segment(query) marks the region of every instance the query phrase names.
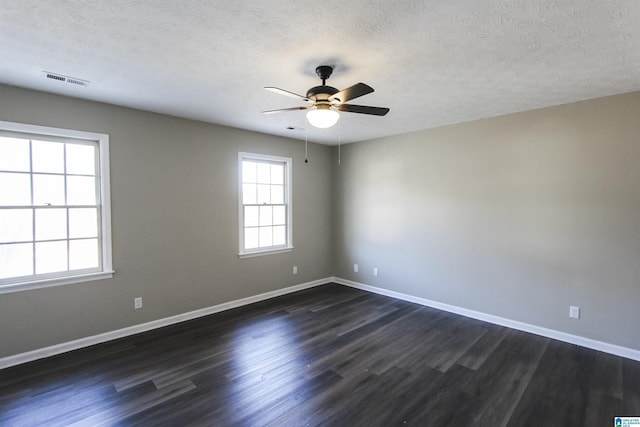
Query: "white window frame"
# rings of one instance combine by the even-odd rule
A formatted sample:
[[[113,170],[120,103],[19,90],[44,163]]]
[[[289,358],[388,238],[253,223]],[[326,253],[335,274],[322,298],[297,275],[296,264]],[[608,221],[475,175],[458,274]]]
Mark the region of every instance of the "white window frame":
[[[0,131],[6,133],[23,134],[27,137],[40,136],[44,139],[49,138],[60,140],[68,139],[70,143],[74,141],[90,141],[98,145],[98,168],[96,172],[100,188],[100,195],[97,204],[100,211],[101,227],[99,238],[101,242],[101,267],[98,272],[93,271],[88,273],[81,270],[69,271],[53,275],[35,275],[12,278],[0,279],[0,294],[96,280],[105,279],[113,277],[111,229],[111,215],[109,161],[109,135],[105,134],[19,123],[0,121]]]
[[[292,224],[292,158],[244,152],[238,152],[238,184],[239,246],[239,258],[245,258],[280,253],[293,251]],[[242,164],[244,160],[248,160],[260,162],[276,162],[284,164],[284,203],[286,207],[286,242],[284,245],[272,246],[261,248],[245,249],[243,187],[243,169]]]

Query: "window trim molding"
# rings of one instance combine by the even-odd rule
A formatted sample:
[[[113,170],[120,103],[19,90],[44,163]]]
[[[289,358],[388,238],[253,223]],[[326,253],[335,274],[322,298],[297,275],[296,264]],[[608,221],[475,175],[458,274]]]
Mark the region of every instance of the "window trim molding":
[[[101,233],[102,271],[86,273],[71,274],[64,276],[59,276],[51,278],[31,278],[21,281],[0,285],[0,294],[83,282],[104,279],[113,277],[111,223],[110,173],[109,154],[109,134],[91,132],[4,121],[0,121],[0,130],[22,134],[41,135],[53,137],[97,142],[99,159],[99,175],[100,191]]]
[[[294,249],[293,243],[292,210],[292,169],[293,159],[288,157],[246,152],[239,151],[238,154],[237,169],[238,175],[238,189],[237,193],[238,199],[238,233],[239,237],[238,244],[238,255],[239,259],[290,252]],[[285,163],[285,202],[287,206],[286,222],[287,237],[287,241],[284,246],[272,247],[265,249],[256,249],[244,250],[243,191],[242,160],[247,159],[280,162]]]
[[[14,284],[7,284],[0,286],[0,294],[11,293],[31,290],[65,285],[112,278],[115,272],[111,270],[112,271],[94,272],[87,274],[70,275],[68,276],[37,280],[18,282]]]

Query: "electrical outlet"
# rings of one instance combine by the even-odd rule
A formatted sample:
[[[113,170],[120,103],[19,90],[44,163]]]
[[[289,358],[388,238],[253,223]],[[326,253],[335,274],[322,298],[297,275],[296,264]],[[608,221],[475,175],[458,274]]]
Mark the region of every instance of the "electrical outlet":
[[[570,306],[569,317],[572,318],[579,319],[580,317],[580,308],[576,306]]]
[[[359,268],[358,264],[355,264],[354,262],[353,268],[354,272],[357,272],[355,273],[359,272]]]
[[[141,309],[142,307],[142,297],[138,297],[134,298],[134,309]]]
[[[375,267],[373,269],[373,276],[378,276],[378,269],[379,268]]]
[[[298,268],[297,266],[293,266],[292,272],[294,275],[298,274]]]

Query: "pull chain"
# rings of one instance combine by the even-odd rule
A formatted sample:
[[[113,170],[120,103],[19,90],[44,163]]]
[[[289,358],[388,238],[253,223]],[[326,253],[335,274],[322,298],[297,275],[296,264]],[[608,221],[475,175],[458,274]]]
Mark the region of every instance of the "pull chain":
[[[305,163],[308,163],[308,122],[309,121],[305,120]]]
[[[339,129],[339,133],[338,137],[339,141],[338,146],[338,165],[342,164],[341,163],[341,122],[342,121],[338,120]]]

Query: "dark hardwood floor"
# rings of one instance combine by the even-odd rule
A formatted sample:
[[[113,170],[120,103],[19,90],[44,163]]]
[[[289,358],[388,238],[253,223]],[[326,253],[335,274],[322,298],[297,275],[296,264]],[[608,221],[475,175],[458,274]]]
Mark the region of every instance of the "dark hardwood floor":
[[[634,361],[335,284],[331,284],[0,371],[0,426],[116,425],[129,426],[489,426],[612,426],[614,416],[640,416],[640,362]]]

